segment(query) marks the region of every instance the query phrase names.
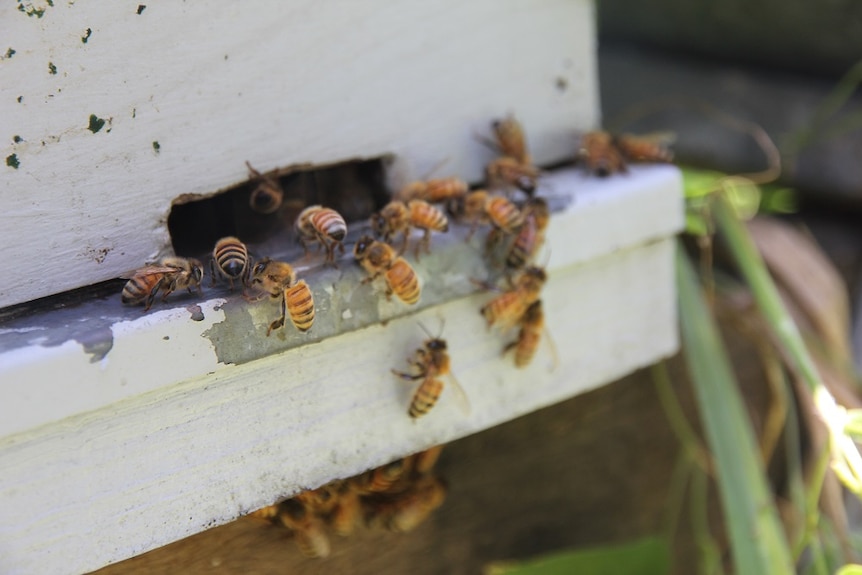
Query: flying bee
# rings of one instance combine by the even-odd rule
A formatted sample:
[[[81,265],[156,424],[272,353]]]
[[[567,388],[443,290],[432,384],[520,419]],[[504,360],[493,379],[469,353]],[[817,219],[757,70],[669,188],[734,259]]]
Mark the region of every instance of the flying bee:
[[[504,331],[517,325],[529,307],[539,299],[542,288],[547,279],[546,273],[542,268],[535,266],[529,266],[519,273],[512,283],[512,289],[503,292],[481,308],[480,312],[485,317],[488,327],[499,325]]]
[[[282,203],[284,194],[283,190],[274,176],[262,174],[253,168],[247,160],[246,164],[248,168],[252,179],[257,180],[258,184],[249,197],[249,204],[251,209],[256,212],[263,214],[270,214],[278,210]]]
[[[530,364],[535,354],[543,334],[546,330],[541,299],[538,299],[529,306],[519,321],[521,326],[517,339],[504,348],[504,354],[514,350],[514,360],[516,367],[523,368]],[[554,365],[557,365],[557,353],[549,334],[547,338],[554,358]]]
[[[615,145],[613,136],[606,131],[594,131],[586,133],[582,136],[579,150],[577,155],[579,160],[583,161],[589,171],[600,177],[605,177],[618,172],[625,173],[627,169],[626,160],[619,148]]]
[[[447,491],[445,483],[438,477],[430,475],[426,475],[418,478],[408,490],[396,497],[371,503],[367,519],[370,525],[383,527],[391,531],[406,532],[413,530],[444,502]]]
[[[252,272],[251,286],[270,295],[274,299],[280,299],[281,305],[281,316],[271,323],[267,331],[267,337],[274,329],[281,328],[284,324],[288,312],[292,322],[299,331],[304,332],[311,328],[314,320],[314,303],[312,293],[305,280],[297,280],[296,274],[290,264],[265,258],[255,265]]]
[[[308,256],[308,243],[317,242],[326,248],[326,262],[335,266],[335,256],[334,251],[337,246],[342,253],[344,252],[343,241],[347,233],[347,227],[344,219],[337,211],[317,205],[304,208],[297,218],[295,225],[297,236],[305,251],[305,255]]]
[[[414,199],[422,200],[433,204],[440,203],[444,203],[448,204],[461,198],[467,193],[469,186],[466,181],[456,177],[415,181],[408,184],[399,190],[397,197],[400,201],[407,202]]]
[[[172,257],[165,257],[156,265],[147,265],[121,277],[128,280],[122,291],[121,299],[124,304],[134,305],[145,303],[144,311],[149,310],[157,293],[161,290],[163,303],[174,290],[185,288],[191,293],[193,287],[197,288],[198,293],[201,293],[201,281],[203,277],[203,265],[197,260],[192,258]]]
[[[456,392],[460,405],[465,412],[470,410],[466,394],[451,372],[447,344],[444,339],[429,335],[429,339],[424,342],[424,346],[416,350],[415,357],[407,360],[416,373],[402,372],[392,369],[392,373],[402,379],[410,381],[422,380],[415,392],[408,410],[408,414],[415,419],[429,412],[436,403],[443,389],[444,385],[442,378],[447,376]],[[422,326],[423,331],[428,331]]]
[[[532,165],[530,156],[527,150],[526,140],[523,129],[519,121],[510,113],[506,118],[498,120],[492,121],[492,128],[497,146],[503,156],[507,156],[513,158],[523,165]]]
[[[534,193],[538,179],[541,175],[540,170],[534,166],[522,163],[513,157],[502,156],[488,163],[485,170],[488,188],[508,190],[513,187],[519,189],[531,197]]]
[[[523,210],[524,221],[508,250],[506,258],[506,266],[511,269],[521,269],[531,261],[544,242],[544,236],[550,217],[550,211],[547,203],[543,198],[535,197],[528,201]]]
[[[285,501],[280,504],[278,519],[283,526],[293,531],[299,549],[306,557],[327,557],[330,553],[330,542],[325,532],[322,520],[299,500],[294,498]]]
[[[648,134],[638,136],[630,134],[622,134],[613,138],[613,143],[626,159],[633,162],[656,162],[667,163],[673,161],[673,152],[668,148],[676,137],[671,133],[662,132],[658,133]]]
[[[354,249],[354,258],[371,275],[362,282],[367,283],[384,274],[387,286],[386,297],[390,300],[393,293],[406,304],[411,305],[418,302],[421,294],[421,290],[416,273],[407,261],[398,255],[392,247],[385,243],[374,240],[371,236],[364,235],[356,243]]]
[[[251,268],[251,263],[246,245],[235,237],[229,236],[219,239],[214,247],[210,267],[213,287],[215,285],[217,274],[229,281],[230,288],[232,292],[234,280],[240,280],[243,285],[247,285]]]

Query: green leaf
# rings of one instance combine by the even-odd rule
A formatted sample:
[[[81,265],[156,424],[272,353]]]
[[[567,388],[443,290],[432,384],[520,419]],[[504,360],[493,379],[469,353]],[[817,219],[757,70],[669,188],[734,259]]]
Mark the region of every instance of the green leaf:
[[[646,538],[634,542],[620,545],[599,547],[568,551],[522,562],[501,562],[489,564],[484,571],[484,575],[617,575],[623,573],[630,575],[663,575],[670,571],[670,555],[667,543],[663,539],[653,538]]]
[[[794,566],[773,499],[768,487],[749,419],[716,325],[704,300],[699,282],[681,245],[677,250],[677,283],[679,291],[681,334],[687,363],[692,380],[706,438],[714,457],[716,479],[724,511],[736,571],[739,575],[794,574]]]
[[[854,564],[848,564],[839,569],[836,573],[836,575],[862,575],[862,565]]]

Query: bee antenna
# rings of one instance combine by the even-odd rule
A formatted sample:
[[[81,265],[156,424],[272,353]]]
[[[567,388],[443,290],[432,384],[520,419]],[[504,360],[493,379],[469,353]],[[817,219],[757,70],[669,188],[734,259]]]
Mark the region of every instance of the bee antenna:
[[[437,338],[439,339],[441,337],[445,327],[445,317],[441,316],[438,316],[438,317],[440,321],[440,327]]]
[[[422,322],[417,322],[420,327],[427,336],[432,339],[436,339],[434,337]]]

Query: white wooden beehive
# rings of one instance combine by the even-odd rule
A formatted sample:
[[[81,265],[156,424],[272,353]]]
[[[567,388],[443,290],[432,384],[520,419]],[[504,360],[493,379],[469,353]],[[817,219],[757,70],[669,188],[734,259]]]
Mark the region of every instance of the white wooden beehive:
[[[249,305],[225,290],[208,291],[204,301],[180,296],[146,314],[121,306],[118,296],[73,307],[28,313],[0,325],[0,556],[0,571],[74,573],[100,567],[235,518],[275,499],[486,428],[596,387],[676,351],[673,238],[682,224],[680,175],[671,167],[644,167],[624,176],[598,181],[566,168],[544,178],[541,191],[558,207],[548,232],[550,282],[542,295],[561,360],[554,369],[547,346],[527,370],[517,370],[500,353],[506,339],[487,331],[477,309],[490,298],[469,281],[485,273],[480,242],[465,243],[463,228],[434,241],[434,253],[415,266],[423,281],[423,300],[415,311],[379,297],[346,258],[338,270],[307,270],[319,306],[314,330],[306,337],[288,330],[267,339],[264,331],[277,312],[274,304]],[[598,124],[593,5],[586,0],[317,3],[296,0],[259,7],[223,1],[195,4],[59,3],[24,3],[0,6],[0,35],[15,53],[0,60],[0,113],[9,138],[3,154],[18,166],[3,166],[3,246],[20,263],[17,275],[0,277],[0,305],[11,305],[106,280],[170,250],[166,222],[173,200],[186,194],[209,196],[246,180],[248,159],[260,170],[392,156],[394,177],[418,177],[445,159],[445,172],[477,182],[491,153],[476,140],[492,120],[514,110],[526,127],[533,156],[542,165],[571,157],[576,132]],[[390,375],[425,338],[417,323],[436,327],[443,317],[455,373],[470,397],[471,412],[464,416],[446,392],[428,416],[413,422],[405,413],[413,389]]]

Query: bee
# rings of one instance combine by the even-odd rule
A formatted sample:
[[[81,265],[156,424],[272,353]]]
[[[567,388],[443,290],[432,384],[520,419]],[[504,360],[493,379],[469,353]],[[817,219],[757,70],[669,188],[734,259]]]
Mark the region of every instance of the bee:
[[[469,186],[466,181],[456,177],[414,181],[403,187],[397,194],[397,198],[403,202],[407,202],[413,199],[417,199],[425,201],[429,203],[449,203],[457,200],[461,198],[467,193]]]
[[[356,488],[361,494],[391,492],[395,490],[394,486],[402,480],[407,478],[411,467],[409,459],[404,458],[393,461],[387,464],[368,471],[358,477],[356,483]]]
[[[384,241],[389,242],[399,233],[403,233],[402,245],[399,251],[403,253],[408,243],[410,226],[410,212],[406,203],[402,201],[395,200],[390,202],[378,213],[372,214],[371,219],[371,226],[374,233],[379,236],[383,237]]]
[[[387,285],[386,297],[390,300],[393,293],[406,304],[411,305],[419,301],[421,293],[417,275],[413,269],[405,259],[397,255],[394,249],[386,243],[377,241],[365,234],[355,244],[354,257],[370,275],[363,283],[372,281],[383,274]]]
[[[290,264],[265,258],[256,264],[252,270],[251,286],[271,295],[272,299],[281,298],[281,317],[271,323],[267,331],[267,337],[275,329],[282,327],[289,312],[292,323],[299,331],[304,332],[311,328],[314,320],[314,306],[313,295],[305,280],[297,280],[296,274]]]
[[[314,489],[306,490],[293,497],[302,503],[307,510],[318,515],[325,515],[334,509],[338,502],[339,492],[340,487],[338,482],[333,482]]]
[[[165,257],[156,265],[149,265],[135,270],[129,275],[120,276],[128,280],[122,291],[121,299],[124,304],[134,305],[145,303],[144,311],[149,310],[157,293],[161,290],[163,303],[174,290],[185,288],[191,293],[194,286],[200,294],[203,274],[203,265],[197,260],[192,258],[172,257]]]
[[[462,407],[466,412],[469,408],[466,394],[451,372],[450,367],[450,360],[447,350],[447,344],[445,340],[439,337],[434,337],[429,335],[429,339],[424,342],[424,346],[416,350],[415,357],[407,360],[414,369],[415,373],[402,372],[392,369],[392,373],[402,379],[412,381],[421,380],[421,383],[415,392],[408,410],[410,417],[415,419],[428,413],[438,400],[444,386],[442,377],[447,376],[452,383],[452,387],[456,392]]]
[[[606,131],[593,131],[583,135],[581,139],[580,148],[578,152],[578,158],[584,162],[588,170],[599,177],[605,177],[618,172],[627,173],[627,166],[625,158],[619,148],[615,145],[613,136]]]
[[[437,445],[421,452],[415,454],[413,458],[413,466],[416,473],[424,475],[430,472],[436,464],[443,450],[443,445]]]
[[[336,504],[330,515],[330,521],[333,529],[339,536],[346,536],[351,534],[354,530],[361,516],[362,505],[359,493],[345,483],[340,493]]]
[[[229,281],[230,290],[233,291],[233,283],[235,279],[240,280],[243,285],[247,285],[251,266],[247,248],[245,244],[235,237],[229,236],[219,239],[214,247],[210,267],[213,287],[216,282],[216,276],[219,275]]]
[[[506,266],[511,269],[520,269],[530,262],[544,242],[544,234],[550,218],[550,212],[547,202],[542,198],[536,197],[527,202],[523,210],[523,223],[508,250],[506,258]]]
[[[674,139],[674,135],[665,132],[637,136],[630,134],[622,134],[613,138],[613,142],[627,160],[634,162],[661,162],[665,163],[673,161],[673,152],[668,148]]]
[[[544,317],[541,299],[538,299],[527,308],[520,320],[521,327],[517,339],[504,348],[504,354],[514,350],[514,360],[516,367],[521,368],[525,367],[531,363],[540,342],[542,334],[545,330]],[[548,341],[554,357],[554,364],[557,364],[557,356],[552,340],[548,337]]]
[[[270,214],[278,210],[281,205],[283,200],[284,192],[275,177],[262,174],[253,168],[247,160],[246,162],[251,178],[258,181],[258,185],[252,192],[249,198],[249,204],[251,209],[257,213],[266,214]]]
[[[534,193],[538,179],[541,174],[540,170],[534,166],[522,163],[513,157],[502,156],[488,163],[485,170],[486,178],[489,188],[507,190],[515,187],[530,196]]]
[[[546,273],[542,268],[535,266],[528,266],[515,279],[511,289],[500,294],[480,309],[481,314],[485,317],[488,327],[498,325],[504,330],[511,328],[518,324],[526,311],[533,303],[539,299],[542,288],[547,279]]]
[[[325,531],[323,522],[299,500],[294,498],[285,501],[280,504],[278,519],[283,526],[293,531],[299,549],[306,557],[327,557],[330,553],[330,543]]]
[[[467,194],[459,214],[461,218],[470,222],[472,226],[467,238],[471,238],[478,226],[483,223],[491,223],[497,231],[513,234],[523,223],[523,215],[514,203],[504,197],[491,195],[486,190],[477,190]]]
[[[526,140],[523,129],[519,121],[510,113],[505,119],[492,121],[492,128],[497,146],[503,156],[507,156],[517,160],[520,164],[528,166],[532,164],[530,156],[527,150]]]
[[[250,517],[267,521],[272,521],[277,518],[279,510],[279,504],[274,504],[255,510],[248,514],[248,517]]]
[[[444,232],[448,232],[448,221],[445,215],[441,211],[425,201],[419,200],[410,200],[407,205],[409,212],[409,221],[411,226],[415,228],[424,230],[424,234],[423,238],[416,248],[416,258],[419,256],[420,248],[424,247],[426,253],[430,253],[430,235],[432,231]]]
[[[372,503],[368,519],[370,524],[381,526],[391,531],[406,532],[413,530],[444,502],[447,491],[445,483],[438,477],[430,475],[426,475],[418,478],[409,490],[394,498]]]
[[[347,227],[344,219],[337,211],[317,205],[306,207],[299,215],[295,224],[297,236],[305,251],[305,255],[308,255],[308,243],[318,242],[326,248],[326,262],[336,266],[334,250],[337,246],[342,253],[344,252],[343,241],[347,233]]]

